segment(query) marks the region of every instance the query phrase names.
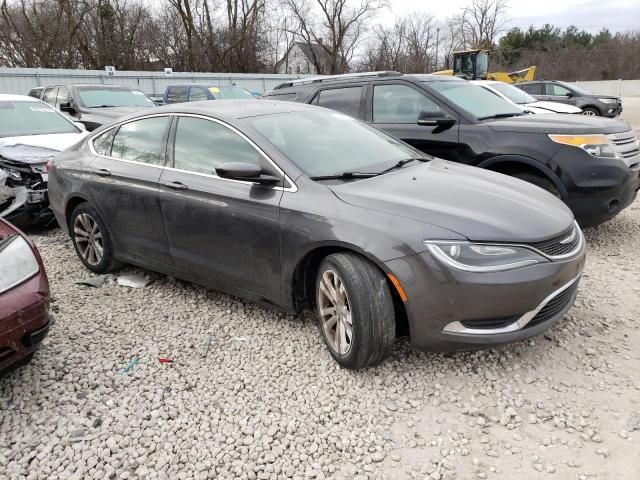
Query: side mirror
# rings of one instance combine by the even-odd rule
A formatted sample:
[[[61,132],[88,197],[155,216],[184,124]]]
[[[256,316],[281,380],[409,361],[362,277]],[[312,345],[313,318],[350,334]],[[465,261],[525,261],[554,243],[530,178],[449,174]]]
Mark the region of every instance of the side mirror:
[[[443,112],[438,110],[434,111],[430,110],[424,110],[419,113],[417,124],[422,126],[443,127],[451,127],[456,123],[456,119],[450,117]]]
[[[77,112],[76,111],[75,107],[70,104],[72,103],[61,103],[59,107],[59,108],[62,112],[66,112],[70,114],[74,114]]]
[[[74,122],[75,126],[81,130],[82,132],[86,132],[87,130],[85,125],[81,122]]]
[[[262,185],[274,185],[280,183],[281,179],[278,177],[263,174],[261,169],[258,165],[242,162],[231,162],[220,165],[216,169],[216,173],[219,177],[224,178],[258,183]]]
[[[575,95],[571,92],[569,92],[564,95],[569,98],[570,98],[574,96]]]

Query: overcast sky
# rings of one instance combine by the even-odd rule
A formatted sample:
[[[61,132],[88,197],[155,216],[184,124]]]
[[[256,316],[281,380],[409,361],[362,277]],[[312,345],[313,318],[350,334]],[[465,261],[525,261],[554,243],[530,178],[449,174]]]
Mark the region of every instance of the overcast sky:
[[[525,28],[532,24],[539,26],[549,23],[562,27],[573,25],[588,31],[597,32],[604,26],[614,31],[640,30],[640,0],[510,0],[508,12],[509,26],[516,26]],[[459,13],[472,0],[389,0],[393,14],[400,15],[418,10],[425,10],[442,19]]]

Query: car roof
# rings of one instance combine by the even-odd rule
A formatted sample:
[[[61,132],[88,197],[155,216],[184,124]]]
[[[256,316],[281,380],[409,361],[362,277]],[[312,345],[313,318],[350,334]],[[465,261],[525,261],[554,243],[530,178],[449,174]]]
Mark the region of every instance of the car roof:
[[[30,96],[24,95],[2,94],[0,94],[0,101],[23,101],[36,102],[40,102],[42,101],[38,99]]]
[[[173,104],[162,106],[154,110],[154,114],[163,113],[185,113],[218,116],[236,119],[240,119],[249,117],[291,112],[321,110],[327,110],[320,107],[301,103],[280,101],[264,99],[245,99],[241,100],[219,100],[214,102],[208,101],[201,101]]]
[[[40,88],[64,87],[99,87],[114,88],[119,89],[117,88],[135,90],[138,88],[123,85],[113,84],[89,83],[74,83],[72,84],[53,84],[47,85]]]
[[[206,87],[229,88],[245,88],[237,85],[220,85],[216,83],[180,83],[178,84],[171,84],[167,86],[167,88],[174,87],[186,87],[195,86]]]

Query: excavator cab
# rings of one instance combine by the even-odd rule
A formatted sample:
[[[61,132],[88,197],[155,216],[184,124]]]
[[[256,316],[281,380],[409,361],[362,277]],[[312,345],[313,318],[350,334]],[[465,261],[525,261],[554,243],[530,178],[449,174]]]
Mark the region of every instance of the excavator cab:
[[[453,75],[461,77],[470,80],[474,80],[479,79],[486,80],[488,75],[489,55],[489,51],[487,50],[475,49],[477,50],[469,50],[453,52]]]

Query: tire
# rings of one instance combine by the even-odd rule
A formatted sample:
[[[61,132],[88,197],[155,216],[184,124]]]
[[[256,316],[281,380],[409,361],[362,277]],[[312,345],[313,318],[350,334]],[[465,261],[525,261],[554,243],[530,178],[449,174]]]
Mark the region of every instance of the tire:
[[[560,192],[551,180],[542,176],[529,173],[518,173],[511,175],[514,177],[532,184],[537,186],[545,190],[560,199],[562,198]]]
[[[583,110],[582,115],[591,116],[601,116],[601,114],[599,110],[597,108],[593,107],[584,107]]]
[[[69,219],[69,231],[76,253],[86,268],[96,273],[109,273],[121,267],[122,263],[115,259],[112,237],[107,226],[95,208],[87,203],[81,203],[73,210]]]
[[[396,323],[393,299],[385,276],[375,265],[361,256],[351,253],[336,253],[328,256],[321,262],[315,282],[316,304],[319,326],[325,342],[333,358],[343,367],[354,370],[358,370],[378,364],[388,356],[395,342]],[[336,301],[344,316],[336,318],[335,311]],[[351,338],[349,338],[349,318],[351,322]],[[338,290],[337,296],[333,296],[336,285]],[[326,286],[334,286],[333,291]],[[344,295],[339,294],[344,289]],[[338,342],[341,337],[343,342]]]

